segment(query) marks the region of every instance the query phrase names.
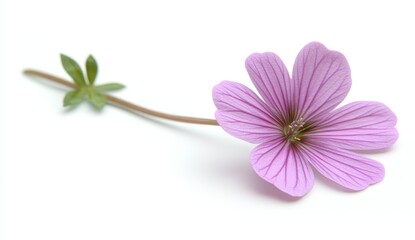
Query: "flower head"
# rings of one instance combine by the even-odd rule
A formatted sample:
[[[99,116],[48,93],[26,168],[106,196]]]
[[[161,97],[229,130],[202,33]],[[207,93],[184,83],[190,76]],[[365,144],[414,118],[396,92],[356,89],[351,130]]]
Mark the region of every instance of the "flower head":
[[[372,150],[385,148],[393,144],[399,138],[395,127],[397,119],[393,112],[382,103],[365,101],[355,102],[336,108],[343,101],[351,87],[350,69],[346,59],[341,53],[329,50],[322,44],[314,42],[305,46],[297,56],[291,79],[284,64],[275,53],[254,53],[246,59],[246,67],[251,79],[262,99],[244,85],[225,80],[213,88],[213,99],[217,108],[215,116],[221,127],[231,135],[249,142],[259,144],[251,153],[250,158],[253,167],[258,175],[281,190],[293,196],[303,196],[312,188],[314,180],[312,167],[325,177],[347,188],[354,190],[361,190],[384,179],[384,168],[380,163],[352,152],[354,150]]]

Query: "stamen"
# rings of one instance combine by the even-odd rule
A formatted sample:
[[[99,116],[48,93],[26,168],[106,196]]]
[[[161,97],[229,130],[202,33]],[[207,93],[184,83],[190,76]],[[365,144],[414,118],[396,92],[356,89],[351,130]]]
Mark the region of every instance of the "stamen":
[[[287,139],[293,142],[301,141],[302,131],[305,123],[302,117],[299,119],[294,121],[285,128],[284,131],[285,135]]]

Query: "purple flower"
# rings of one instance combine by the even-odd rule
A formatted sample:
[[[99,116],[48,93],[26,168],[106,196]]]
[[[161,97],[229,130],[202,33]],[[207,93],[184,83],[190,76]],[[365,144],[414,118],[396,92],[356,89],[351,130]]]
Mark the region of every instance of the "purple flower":
[[[253,91],[241,84],[225,80],[213,88],[213,99],[217,108],[215,116],[221,127],[231,135],[251,143],[260,144],[251,152],[250,159],[253,167],[258,175],[281,190],[293,196],[303,196],[312,188],[314,180],[313,168],[327,178],[347,188],[354,190],[361,190],[382,180],[384,176],[384,168],[380,163],[352,152],[354,150],[373,150],[385,148],[393,144],[399,138],[395,127],[397,119],[393,112],[382,103],[365,101],[355,102],[336,108],[346,96],[351,86],[350,69],[346,59],[341,53],[329,50],[322,44],[315,42],[304,47],[297,56],[291,79],[284,64],[275,53],[254,53],[246,59],[246,67],[251,79],[262,98],[258,97]]]

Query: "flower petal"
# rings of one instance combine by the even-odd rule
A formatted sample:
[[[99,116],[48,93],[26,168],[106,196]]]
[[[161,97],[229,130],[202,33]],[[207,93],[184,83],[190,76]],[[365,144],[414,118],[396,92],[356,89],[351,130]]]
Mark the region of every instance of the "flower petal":
[[[316,170],[329,179],[345,187],[356,191],[365,189],[370,185],[378,182],[382,180],[384,176],[384,166],[378,162],[351,152],[337,148],[333,146],[320,144],[311,144],[307,143],[307,145],[298,145],[303,157],[304,156],[314,166]]]
[[[295,62],[293,72],[293,88],[294,94],[293,99],[296,110],[297,118],[302,118],[310,121],[333,110],[346,96],[351,86],[350,69],[346,59],[341,53],[328,50],[324,45],[314,42],[305,46],[298,55]]]
[[[288,117],[288,113],[290,109],[292,93],[291,94],[290,76],[282,60],[274,53],[266,52],[268,53],[254,53],[247,58],[245,64],[249,75],[253,83],[264,100],[277,114],[279,116],[284,117]]]
[[[395,127],[397,120],[396,116],[388,107],[381,103],[375,102],[354,102],[330,112],[329,116],[307,135],[311,141],[316,141],[346,149],[353,150],[374,150],[388,147],[394,143],[398,137],[398,133]]]
[[[270,110],[266,105],[252,90],[241,84],[229,81],[224,81],[214,87],[213,92],[213,99],[215,104],[218,109],[215,114],[217,120],[220,125],[225,131],[234,136],[243,140],[253,143],[260,143],[272,140],[276,138],[282,134],[282,130],[279,130],[280,127],[276,124],[276,121],[272,115]]]
[[[312,188],[314,181],[314,175],[310,166],[298,153],[296,148],[289,143],[283,136],[276,141],[261,144],[253,150],[250,157],[252,165],[257,174],[267,181],[271,183],[281,190],[293,196],[303,196]]]

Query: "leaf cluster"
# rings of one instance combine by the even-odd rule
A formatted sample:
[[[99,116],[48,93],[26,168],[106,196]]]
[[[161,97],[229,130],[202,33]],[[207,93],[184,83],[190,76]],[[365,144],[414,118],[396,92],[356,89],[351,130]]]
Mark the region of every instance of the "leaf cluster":
[[[95,83],[98,71],[98,65],[96,61],[92,55],[88,57],[85,64],[86,68],[86,74],[85,76],[80,66],[76,61],[69,57],[61,53],[61,61],[62,65],[65,70],[70,76],[78,88],[74,90],[67,93],[64,98],[63,104],[66,108],[66,106],[76,106],[80,103],[86,98],[96,109],[100,110],[104,107],[107,102],[107,97],[104,92],[107,91],[119,90],[125,87],[124,85],[117,83],[110,83],[98,85],[95,85]]]

